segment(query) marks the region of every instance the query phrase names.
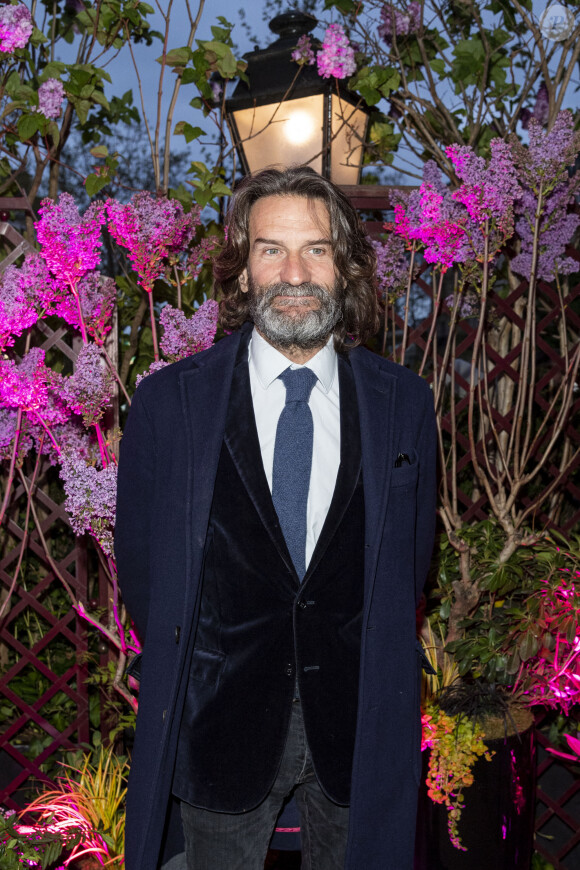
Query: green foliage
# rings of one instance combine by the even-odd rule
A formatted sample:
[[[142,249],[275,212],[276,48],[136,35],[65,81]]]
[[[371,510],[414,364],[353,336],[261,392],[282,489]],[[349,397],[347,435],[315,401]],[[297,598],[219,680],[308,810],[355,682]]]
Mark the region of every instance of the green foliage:
[[[53,819],[47,819],[46,828],[24,834],[20,829],[23,823],[18,815],[14,813],[10,814],[0,810],[0,867],[4,870],[21,870],[23,865],[37,867],[45,870],[54,865],[61,856],[64,850],[72,849],[80,843],[82,838],[82,832],[79,827],[70,827],[67,832],[56,833],[47,829]]]

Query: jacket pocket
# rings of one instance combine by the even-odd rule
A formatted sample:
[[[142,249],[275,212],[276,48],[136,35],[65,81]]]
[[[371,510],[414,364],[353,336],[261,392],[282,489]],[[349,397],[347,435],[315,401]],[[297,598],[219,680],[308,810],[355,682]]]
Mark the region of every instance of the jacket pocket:
[[[394,488],[401,486],[411,486],[415,488],[418,475],[419,465],[417,452],[414,448],[405,453],[410,462],[404,462],[398,467],[393,467],[391,478],[391,487]]]
[[[217,685],[221,674],[225,665],[226,657],[223,652],[198,647],[194,649],[191,666],[190,677],[196,681],[210,685]]]

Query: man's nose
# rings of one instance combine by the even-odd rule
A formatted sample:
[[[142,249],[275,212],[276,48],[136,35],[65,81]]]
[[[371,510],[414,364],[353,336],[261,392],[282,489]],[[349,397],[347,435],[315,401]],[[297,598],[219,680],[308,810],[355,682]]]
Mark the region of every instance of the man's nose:
[[[299,254],[288,253],[284,260],[280,274],[280,281],[294,286],[298,286],[310,280],[310,271],[307,264]]]

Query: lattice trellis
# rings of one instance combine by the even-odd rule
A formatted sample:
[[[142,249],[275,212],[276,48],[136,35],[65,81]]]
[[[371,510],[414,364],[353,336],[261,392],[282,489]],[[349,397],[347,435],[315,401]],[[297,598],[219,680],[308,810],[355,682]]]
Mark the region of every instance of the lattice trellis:
[[[33,502],[41,533],[37,530],[31,513],[26,524],[28,494],[33,482],[28,464],[23,465],[24,484],[17,476],[6,517],[0,533],[0,602],[12,592],[8,609],[0,624],[0,804],[18,809],[25,801],[34,782],[49,779],[41,766],[62,756],[63,751],[74,750],[90,739],[86,657],[88,652],[86,626],[72,608],[56,572],[62,576],[76,597],[86,601],[88,579],[86,546],[71,531],[67,515],[59,500],[63,498],[62,488],[55,482],[55,473],[47,461],[43,461],[35,481]],[[71,370],[77,353],[66,341],[67,329],[52,330],[43,320],[36,327],[35,344],[49,353],[59,355]],[[31,249],[10,224],[0,224],[0,235],[9,241],[13,248],[0,265],[1,271]],[[13,583],[14,574],[21,560],[18,584]]]
[[[577,310],[580,296],[580,284],[570,285],[565,300],[568,347],[568,361],[555,345],[561,316],[561,303],[553,285],[538,282],[536,306],[538,313],[536,331],[538,369],[539,373],[534,392],[534,411],[538,424],[550,414],[550,403],[555,389],[565,375],[574,350],[580,340],[580,315]],[[456,476],[459,481],[457,493],[459,514],[464,524],[489,517],[489,500],[475,480],[471,465],[472,455],[470,445],[462,426],[454,426],[453,415],[456,421],[466,417],[469,403],[469,376],[464,369],[469,367],[478,325],[476,317],[461,320],[457,328],[455,357],[458,361],[453,372],[455,392],[452,410],[448,389],[446,395],[447,406],[440,415],[440,425],[445,438],[455,429],[458,448]],[[566,509],[556,523],[550,521],[546,512],[528,518],[535,527],[555,526],[566,532],[575,528],[580,520],[580,490],[574,474],[580,465],[580,453],[569,464],[568,473],[559,490]],[[519,366],[523,342],[514,342],[508,353],[503,354],[488,340],[485,344],[489,389],[493,390],[505,385],[507,378],[516,383],[520,380]],[[503,324],[503,328],[523,331],[524,322],[522,314],[517,312],[528,292],[527,282],[523,281],[504,297],[494,293],[491,311],[492,322]],[[405,357],[406,364],[416,365],[423,356],[433,321],[432,313],[418,323],[409,326]],[[580,445],[580,433],[577,426],[580,412],[580,392],[576,387],[566,427],[553,455],[560,460],[565,449],[573,456]],[[399,363],[404,321],[399,309],[394,307],[389,316],[390,335],[387,347],[395,343],[394,357]],[[503,415],[494,407],[491,413],[497,431],[509,433],[514,423],[514,410],[512,406]],[[436,332],[437,369],[441,368],[443,350],[449,318],[439,315]],[[559,471],[553,460],[540,471],[536,485],[546,488]],[[434,289],[425,277],[427,267],[423,266],[414,284],[433,304]],[[552,433],[551,420],[534,448],[534,458],[539,459],[543,455]],[[491,439],[489,432],[476,442],[476,454],[481,464],[485,463],[484,448],[490,449]],[[433,383],[434,353],[429,352],[424,372]],[[450,487],[454,472],[448,467],[447,478]],[[531,502],[524,492],[521,500],[524,506]],[[580,254],[572,250],[567,253],[580,261]]]

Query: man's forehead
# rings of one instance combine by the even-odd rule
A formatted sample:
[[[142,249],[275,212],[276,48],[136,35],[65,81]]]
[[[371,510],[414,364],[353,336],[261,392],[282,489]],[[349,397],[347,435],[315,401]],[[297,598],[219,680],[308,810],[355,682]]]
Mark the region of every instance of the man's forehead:
[[[253,204],[249,214],[250,224],[254,223],[264,217],[269,218],[272,214],[287,215],[298,215],[302,213],[305,219],[309,218],[317,224],[328,227],[330,223],[329,211],[325,203],[320,198],[288,194],[261,197]]]

